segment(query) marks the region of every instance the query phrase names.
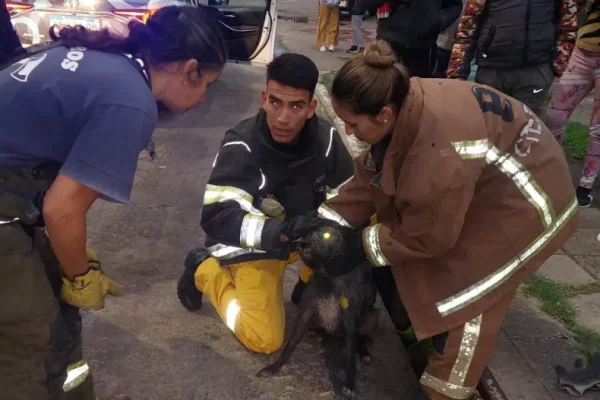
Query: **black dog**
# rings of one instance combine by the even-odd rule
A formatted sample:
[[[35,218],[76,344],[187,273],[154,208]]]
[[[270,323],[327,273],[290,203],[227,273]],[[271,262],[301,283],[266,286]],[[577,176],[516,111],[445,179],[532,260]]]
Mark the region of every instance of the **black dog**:
[[[270,376],[275,373],[286,363],[308,328],[315,325],[331,334],[343,336],[345,340],[345,366],[346,374],[343,394],[347,397],[354,397],[356,370],[356,352],[360,355],[361,363],[368,364],[371,359],[368,347],[379,326],[378,314],[374,307],[376,296],[376,288],[371,276],[371,266],[366,260],[361,266],[344,275],[333,277],[328,276],[326,268],[328,262],[342,251],[345,238],[352,230],[332,222],[326,221],[321,228],[311,233],[298,243],[298,250],[305,264],[313,270],[313,275],[303,294],[299,304],[300,310],[294,329],[282,352],[276,361],[259,372],[257,376]]]

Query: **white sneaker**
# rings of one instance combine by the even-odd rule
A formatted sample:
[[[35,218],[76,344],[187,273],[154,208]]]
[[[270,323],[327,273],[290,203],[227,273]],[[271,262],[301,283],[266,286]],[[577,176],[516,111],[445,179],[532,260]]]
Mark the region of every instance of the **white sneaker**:
[[[320,52],[325,52],[326,51],[326,47],[324,46],[322,46],[319,48]]]
[[[335,51],[335,47],[332,45],[330,45],[328,49],[330,52],[331,52]]]

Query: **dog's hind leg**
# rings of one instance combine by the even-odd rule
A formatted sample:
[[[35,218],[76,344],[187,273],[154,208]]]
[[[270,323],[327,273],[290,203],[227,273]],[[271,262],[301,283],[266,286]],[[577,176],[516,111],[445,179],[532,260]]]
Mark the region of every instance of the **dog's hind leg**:
[[[362,317],[359,329],[359,336],[358,353],[362,364],[366,365],[370,364],[371,360],[370,345],[373,343],[373,339],[379,328],[379,315],[376,309],[372,308],[363,319]]]
[[[315,312],[315,308],[311,306],[304,309],[298,317],[291,336],[277,360],[270,365],[261,370],[257,375],[260,377],[271,376],[277,372],[286,363],[304,335],[310,326],[311,321]]]
[[[372,359],[370,351],[370,345],[372,341],[370,337],[366,336],[359,336],[358,343],[358,353],[360,361],[363,365],[369,365]]]
[[[344,396],[351,399],[356,398],[355,388],[356,376],[356,355],[358,348],[359,341],[358,324],[359,322],[356,314],[348,310],[343,314],[343,318],[345,341],[345,353],[344,351],[345,369],[346,375],[342,392]]]

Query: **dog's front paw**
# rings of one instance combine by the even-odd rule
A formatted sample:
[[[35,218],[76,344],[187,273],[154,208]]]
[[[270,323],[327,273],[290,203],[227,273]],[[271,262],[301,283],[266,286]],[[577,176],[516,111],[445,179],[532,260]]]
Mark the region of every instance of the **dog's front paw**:
[[[269,366],[262,369],[262,370],[258,372],[256,376],[259,377],[270,377],[274,375],[277,371],[276,369],[271,366]]]
[[[342,390],[342,393],[345,398],[350,399],[357,399],[358,396],[357,395],[355,391],[344,386]]]

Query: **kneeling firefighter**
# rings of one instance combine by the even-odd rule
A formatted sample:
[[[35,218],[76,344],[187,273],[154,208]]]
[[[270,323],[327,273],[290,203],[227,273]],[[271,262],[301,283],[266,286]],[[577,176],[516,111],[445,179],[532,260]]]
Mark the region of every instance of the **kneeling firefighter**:
[[[63,399],[96,400],[89,365],[84,361],[81,348],[81,319],[79,308],[97,310],[104,307],[104,296],[123,294],[123,286],[106,277],[94,252],[86,249],[86,213],[99,197],[122,203],[129,202],[138,158],[153,133],[157,118],[157,100],[174,112],[182,112],[202,102],[207,86],[217,79],[226,61],[227,55],[218,25],[211,12],[202,7],[166,7],[155,13],[145,24],[130,22],[128,38],[113,38],[107,31],[93,32],[78,28],[64,28],[50,35],[61,44],[28,56],[0,71],[0,303],[0,397],[4,400],[58,400]]]
[[[345,123],[347,131],[372,146],[355,160],[355,177],[341,187],[338,194],[320,206],[320,215],[356,229],[356,236],[346,242],[347,249],[326,267],[329,275],[343,274],[365,262],[370,263],[374,272],[387,271],[397,302],[388,308],[398,329],[413,328],[419,340],[432,338],[433,350],[420,380],[423,399],[468,399],[473,396],[486,364],[493,353],[498,332],[519,285],[537,271],[544,261],[560,248],[576,229],[579,221],[578,206],[565,156],[551,133],[526,105],[487,86],[454,80],[409,78],[404,68],[397,65],[392,49],[384,42],[378,41],[368,45],[364,54],[347,62],[335,77],[332,88],[332,104],[337,114]],[[377,224],[368,225],[372,214],[377,215]],[[362,257],[352,258],[356,253],[355,248],[363,249]],[[405,308],[409,318],[402,321]]]
[[[255,116],[243,121],[226,133],[205,190],[201,223],[207,236],[206,247],[194,250],[188,256],[183,274],[178,285],[178,298],[187,309],[196,310],[201,307],[203,294],[209,299],[227,325],[247,348],[256,352],[269,354],[278,350],[283,343],[285,327],[285,312],[283,296],[283,277],[287,265],[299,260],[298,253],[290,251],[288,244],[304,235],[313,222],[319,222],[315,212],[337,186],[352,176],[352,159],[335,129],[315,115],[316,101],[313,97],[319,74],[316,65],[304,55],[287,53],[272,61],[268,67],[266,87],[262,95],[262,110]],[[303,265],[300,276],[307,280],[311,270]]]

